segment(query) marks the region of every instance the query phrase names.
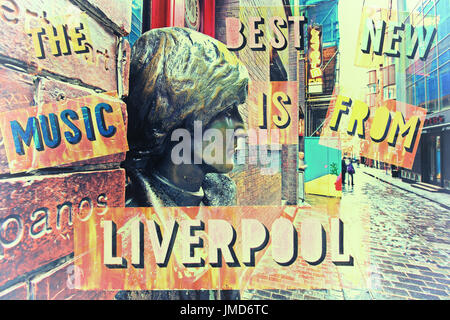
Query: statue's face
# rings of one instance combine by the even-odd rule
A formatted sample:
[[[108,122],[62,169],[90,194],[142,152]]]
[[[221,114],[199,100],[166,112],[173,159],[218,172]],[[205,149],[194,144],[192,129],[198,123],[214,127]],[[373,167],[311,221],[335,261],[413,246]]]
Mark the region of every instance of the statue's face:
[[[205,128],[205,132],[210,131],[215,135],[220,133],[222,143],[207,142],[203,144],[202,156],[203,162],[207,172],[225,173],[230,172],[233,168],[233,159],[237,144],[237,139],[245,135],[244,123],[239,113],[237,105],[221,113],[210,122]]]

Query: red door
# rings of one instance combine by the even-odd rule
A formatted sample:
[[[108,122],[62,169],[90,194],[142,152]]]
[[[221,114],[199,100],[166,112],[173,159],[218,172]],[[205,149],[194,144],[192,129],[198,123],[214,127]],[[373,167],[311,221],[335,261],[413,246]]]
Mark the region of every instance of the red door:
[[[198,31],[213,37],[215,36],[215,0],[151,0],[151,28],[158,28],[174,26],[187,27]]]

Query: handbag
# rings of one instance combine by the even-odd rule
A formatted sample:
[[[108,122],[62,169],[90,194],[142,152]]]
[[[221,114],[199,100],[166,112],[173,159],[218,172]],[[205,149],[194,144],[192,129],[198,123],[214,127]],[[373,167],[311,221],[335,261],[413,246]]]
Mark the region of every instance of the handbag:
[[[347,172],[351,174],[354,174],[355,172],[353,165],[351,163],[347,165]]]

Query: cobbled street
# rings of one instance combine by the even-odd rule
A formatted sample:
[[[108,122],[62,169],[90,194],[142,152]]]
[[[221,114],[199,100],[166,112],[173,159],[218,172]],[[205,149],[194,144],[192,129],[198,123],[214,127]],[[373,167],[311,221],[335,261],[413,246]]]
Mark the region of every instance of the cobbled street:
[[[430,201],[413,192],[406,191],[366,174],[362,168],[354,175],[355,183],[354,187],[345,186],[342,200],[312,195],[307,195],[306,202],[314,206],[320,206],[327,208],[339,206],[338,211],[349,210],[355,214],[370,211],[370,279],[366,282],[371,286],[366,289],[354,289],[328,290],[324,289],[287,291],[281,290],[245,292],[244,297],[251,299],[331,299],[335,300],[350,299],[449,299],[450,277],[450,230],[449,209],[436,202]],[[450,197],[447,193],[441,197]]]

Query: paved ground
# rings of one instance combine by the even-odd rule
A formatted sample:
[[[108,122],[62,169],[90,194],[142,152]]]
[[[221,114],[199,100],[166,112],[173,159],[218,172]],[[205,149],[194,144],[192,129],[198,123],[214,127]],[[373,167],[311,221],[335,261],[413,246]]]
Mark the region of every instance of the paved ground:
[[[252,291],[244,293],[243,298],[250,299],[394,299],[449,299],[450,287],[450,212],[445,205],[450,195],[443,194],[439,195],[442,205],[437,201],[431,201],[405,187],[401,189],[388,182],[393,177],[387,177],[383,181],[375,177],[385,175],[384,171],[367,169],[360,167],[355,175],[355,184],[354,188],[346,186],[341,200],[308,195],[306,201],[313,206],[336,207],[340,210],[352,210],[355,214],[370,211],[370,263],[371,275],[367,282],[371,285],[367,290],[307,290],[285,291],[281,290],[269,291]]]
[[[442,204],[446,208],[450,210],[450,194],[443,193],[439,192],[440,193],[431,192],[421,189],[413,187],[411,183],[403,182],[401,178],[393,178],[389,171],[388,174],[383,170],[361,166],[360,170],[366,174],[375,178],[379,180],[393,185],[406,191],[414,193],[426,199],[426,200]]]

